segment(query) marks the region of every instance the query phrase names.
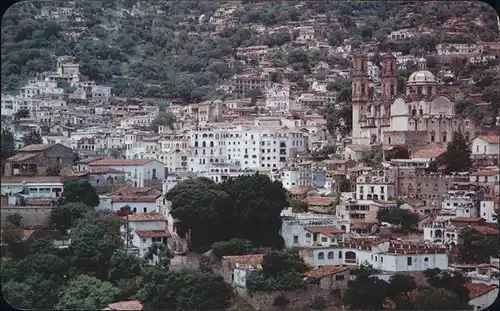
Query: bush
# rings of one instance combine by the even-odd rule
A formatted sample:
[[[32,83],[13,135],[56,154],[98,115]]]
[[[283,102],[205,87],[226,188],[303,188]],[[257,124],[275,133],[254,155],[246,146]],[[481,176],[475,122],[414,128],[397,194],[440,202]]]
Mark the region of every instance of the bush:
[[[222,241],[213,243],[212,248],[215,255],[219,257],[226,256],[246,255],[251,247],[251,241],[243,239],[234,238],[228,241]]]
[[[324,310],[326,307],[326,300],[324,297],[317,295],[315,295],[312,299],[310,306],[311,309],[316,310]]]
[[[283,307],[289,304],[290,302],[287,298],[282,295],[280,295],[276,297],[273,302],[273,306]]]

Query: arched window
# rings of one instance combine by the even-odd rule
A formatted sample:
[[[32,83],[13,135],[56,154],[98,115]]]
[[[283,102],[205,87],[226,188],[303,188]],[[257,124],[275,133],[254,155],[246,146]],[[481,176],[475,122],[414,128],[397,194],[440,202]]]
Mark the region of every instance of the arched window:
[[[327,258],[330,259],[334,259],[334,252],[328,252]]]
[[[306,238],[310,239],[311,238],[311,234],[310,233],[306,233]]]
[[[339,251],[339,256],[338,256],[340,260],[342,257],[342,251]]]
[[[427,258],[426,256],[424,259],[424,262],[428,262],[429,260],[428,256]]]
[[[324,253],[323,252],[319,252],[318,255],[318,260],[324,260]]]

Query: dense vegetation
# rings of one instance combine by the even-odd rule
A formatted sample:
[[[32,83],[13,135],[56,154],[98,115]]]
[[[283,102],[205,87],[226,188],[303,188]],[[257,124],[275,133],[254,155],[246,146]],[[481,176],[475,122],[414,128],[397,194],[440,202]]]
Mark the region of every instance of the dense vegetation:
[[[79,2],[75,7],[81,11],[81,20],[61,21],[57,22],[38,17],[42,7],[52,9],[58,5],[54,2],[21,2],[12,6],[2,20],[2,91],[12,91],[19,87],[33,74],[53,69],[56,55],[75,55],[81,63],[81,72],[97,82],[113,86],[113,94],[132,97],[140,96],[153,97],[179,98],[187,102],[219,96],[214,88],[242,69],[242,63],[235,57],[235,48],[261,44],[280,46],[292,40],[295,35],[283,32],[271,34],[260,34],[247,26],[256,23],[261,23],[266,26],[277,26],[283,23],[308,20],[319,14],[326,14],[327,31],[321,35],[333,46],[339,46],[347,37],[355,47],[362,42],[374,39],[381,41],[381,50],[388,48],[406,53],[433,50],[436,42],[445,41],[470,41],[474,39],[493,41],[498,34],[489,30],[496,27],[496,20],[491,8],[482,3],[470,2],[439,3],[429,2],[424,6],[417,2],[406,2],[402,5],[386,2],[339,2],[335,1],[305,2],[300,8],[297,1],[266,3],[263,8],[256,8],[251,1],[241,1],[245,5],[234,13],[237,22],[234,27],[224,29],[215,36],[210,36],[215,30],[215,26],[208,23],[209,18],[224,1],[184,1],[176,2],[158,1],[153,4],[131,0]],[[386,34],[398,27],[416,27],[422,25],[438,29],[448,18],[460,16],[473,19],[480,14],[486,14],[484,26],[470,26],[470,31],[458,39],[448,38],[441,32],[412,41],[389,42]],[[306,52],[309,60],[297,62],[295,56],[279,57],[271,62],[276,65],[289,65],[296,70],[291,79],[305,84],[303,75],[309,72],[311,64],[320,60],[342,63],[338,57],[329,57],[316,53]],[[131,9],[133,4],[140,4],[142,8],[133,14]],[[80,35],[77,40],[71,38],[72,34]]]
[[[92,207],[81,203],[67,203],[52,210],[50,226],[64,233],[71,227],[71,243],[68,249],[56,248],[51,238],[33,238],[26,240],[22,239],[23,230],[21,226],[22,218],[16,214],[10,216],[2,227],[2,240],[7,243],[10,260],[1,263],[2,292],[7,301],[14,307],[22,309],[91,310],[99,310],[111,303],[135,296],[139,298],[146,308],[151,309],[225,309],[233,294],[229,285],[223,281],[222,277],[207,269],[199,271],[187,270],[180,273],[168,271],[168,261],[161,261],[154,265],[146,264],[145,260],[120,250],[123,243],[120,228],[124,219],[112,213],[94,212]],[[67,198],[77,197],[79,188],[70,189],[66,183],[64,193],[68,193]],[[150,252],[157,251],[151,247]]]
[[[227,241],[232,238],[249,239],[254,247],[267,246],[282,247],[282,239],[278,232],[281,226],[280,213],[287,204],[286,191],[279,182],[273,182],[265,175],[256,174],[248,176],[241,176],[218,184],[209,179],[201,178],[185,181],[177,185],[167,193],[167,197],[172,203],[172,215],[182,221],[178,232],[185,233],[190,232],[190,248],[196,250],[209,250],[214,242]]]

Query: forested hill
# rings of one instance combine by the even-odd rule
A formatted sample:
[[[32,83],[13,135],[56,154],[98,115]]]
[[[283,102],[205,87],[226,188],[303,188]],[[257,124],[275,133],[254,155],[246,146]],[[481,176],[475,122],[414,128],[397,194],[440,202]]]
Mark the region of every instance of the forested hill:
[[[490,16],[482,26],[474,26],[469,33],[455,40],[470,42],[477,40],[490,41],[498,40],[498,32],[491,31],[497,27],[495,12],[485,4],[478,2],[425,2],[424,6],[421,1],[387,2],[340,2],[334,1],[308,2],[292,1],[254,4],[257,1],[160,1],[107,0],[103,1],[46,1],[20,2],[9,8],[2,20],[2,91],[14,91],[24,84],[29,77],[54,68],[56,56],[73,55],[79,59],[82,73],[98,83],[112,86],[114,95],[179,98],[189,102],[217,96],[215,88],[233,75],[242,71],[242,67],[235,57],[236,48],[254,45],[282,46],[293,39],[288,32],[257,32],[253,26],[276,27],[291,21],[301,22],[322,16],[329,25],[323,37],[331,46],[339,46],[347,38],[354,47],[369,40],[385,41],[390,31],[403,27],[439,27],[451,17],[464,17],[473,19],[480,15]],[[439,34],[417,41],[401,42],[391,48],[407,53],[432,50],[437,42],[446,39],[446,33]],[[220,6],[238,5],[233,14],[236,24],[217,32],[209,20]],[[272,64],[277,67],[296,64],[297,59],[277,55]],[[54,18],[51,13],[60,10],[63,6],[71,11],[68,18]],[[296,66],[296,80],[301,81],[310,64]],[[313,62],[326,59],[325,55],[309,53],[306,60]]]

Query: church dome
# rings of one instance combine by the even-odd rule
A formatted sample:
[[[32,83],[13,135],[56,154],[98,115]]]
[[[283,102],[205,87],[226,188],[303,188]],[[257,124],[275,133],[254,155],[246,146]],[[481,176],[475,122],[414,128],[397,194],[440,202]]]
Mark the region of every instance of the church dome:
[[[423,84],[436,83],[435,77],[431,72],[426,69],[426,65],[427,61],[423,58],[418,59],[418,71],[415,72],[411,74],[408,80],[408,84],[414,85],[415,84]]]

